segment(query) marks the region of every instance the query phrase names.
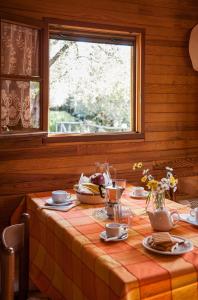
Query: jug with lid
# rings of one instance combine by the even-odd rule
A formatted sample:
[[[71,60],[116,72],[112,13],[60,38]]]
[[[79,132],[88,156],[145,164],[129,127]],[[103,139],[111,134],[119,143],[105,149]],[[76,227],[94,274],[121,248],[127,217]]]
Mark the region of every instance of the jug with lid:
[[[113,180],[112,185],[106,186],[105,191],[106,189],[106,208],[107,214],[109,218],[113,218],[114,216],[115,205],[119,210],[120,200],[122,195],[125,189],[124,187],[116,185],[116,181],[115,183]]]

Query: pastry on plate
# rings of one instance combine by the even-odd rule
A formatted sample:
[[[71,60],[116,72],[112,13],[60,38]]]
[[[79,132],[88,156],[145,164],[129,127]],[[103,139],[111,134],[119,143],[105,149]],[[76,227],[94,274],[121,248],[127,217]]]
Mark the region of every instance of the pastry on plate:
[[[152,238],[148,242],[151,248],[162,251],[171,251],[176,244],[177,244],[177,240],[176,240],[173,238],[171,236],[168,232],[157,232],[152,234]]]

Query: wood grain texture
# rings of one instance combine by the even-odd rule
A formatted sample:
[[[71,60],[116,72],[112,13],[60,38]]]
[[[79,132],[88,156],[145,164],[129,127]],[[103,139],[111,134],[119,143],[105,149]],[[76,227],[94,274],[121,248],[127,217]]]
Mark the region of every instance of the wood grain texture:
[[[84,0],[76,0],[70,1],[56,0],[8,0],[0,3],[0,9],[5,12],[40,19],[44,17],[51,18],[59,18],[65,20],[101,23],[109,25],[128,26],[145,29],[145,128],[145,140],[137,141],[122,141],[54,143],[49,143],[41,137],[33,138],[20,138],[17,142],[6,139],[0,141],[0,196],[1,226],[7,223],[10,215],[25,193],[71,187],[77,180],[81,172],[89,174],[94,171],[94,163],[98,161],[102,162],[107,161],[117,168],[118,176],[138,183],[139,174],[132,173],[132,163],[138,161],[144,161],[146,166],[155,168],[154,172],[161,173],[161,169],[164,165],[172,163],[178,176],[185,178],[192,175],[196,178],[198,172],[198,73],[192,69],[188,51],[188,40],[191,28],[198,22],[198,2],[194,0],[155,0],[151,1],[145,0],[102,0],[98,1]]]

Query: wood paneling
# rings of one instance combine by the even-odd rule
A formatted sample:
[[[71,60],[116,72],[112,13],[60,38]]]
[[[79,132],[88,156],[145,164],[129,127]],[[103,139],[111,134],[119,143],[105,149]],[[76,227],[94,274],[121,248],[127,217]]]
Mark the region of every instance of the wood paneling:
[[[9,140],[0,140],[0,196],[1,224],[7,224],[9,216],[18,203],[20,198],[26,193],[35,191],[52,190],[58,188],[66,188],[75,183],[81,172],[90,173],[94,171],[94,163],[108,161],[117,168],[118,176],[125,177],[129,180],[136,182],[138,176],[132,172],[132,163],[141,160],[151,167],[162,162],[174,166],[179,177],[196,176],[198,172],[197,164],[198,160],[198,73],[192,69],[188,51],[188,39],[191,28],[198,22],[198,2],[194,0],[155,0],[151,1],[145,0],[102,0],[98,1],[86,0],[75,0],[71,1],[55,0],[8,0],[0,4],[0,8],[5,12],[18,14],[39,19],[46,17],[51,17],[72,20],[84,21],[142,28],[146,29],[145,54],[145,140],[139,141],[60,143],[42,143],[41,136],[35,139],[21,138],[18,142]],[[155,172],[160,171],[155,168]]]

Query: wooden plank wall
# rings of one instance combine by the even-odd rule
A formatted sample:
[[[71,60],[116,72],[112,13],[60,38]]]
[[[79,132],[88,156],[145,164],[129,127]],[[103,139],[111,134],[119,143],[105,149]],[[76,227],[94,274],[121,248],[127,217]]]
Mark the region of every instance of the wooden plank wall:
[[[131,169],[132,162],[142,160],[149,166],[154,163],[157,167],[162,163],[171,162],[176,168],[176,173],[180,176],[197,175],[198,141],[198,73],[193,71],[188,53],[188,42],[190,30],[198,21],[198,2],[194,0],[133,0],[102,0],[98,1],[86,0],[75,0],[71,1],[57,0],[7,0],[0,4],[2,11],[38,18],[51,17],[73,20],[96,22],[145,28],[146,32],[145,65],[145,140],[140,142],[133,141],[86,143],[80,143],[42,144],[42,140],[38,138],[34,141],[22,139],[17,143],[10,141],[0,140],[0,224],[5,225],[8,221],[9,216],[22,196],[26,193],[36,191],[70,187],[77,179],[81,172],[88,173],[94,171],[94,163],[108,161],[117,168],[119,176],[132,180],[136,179]]]

